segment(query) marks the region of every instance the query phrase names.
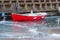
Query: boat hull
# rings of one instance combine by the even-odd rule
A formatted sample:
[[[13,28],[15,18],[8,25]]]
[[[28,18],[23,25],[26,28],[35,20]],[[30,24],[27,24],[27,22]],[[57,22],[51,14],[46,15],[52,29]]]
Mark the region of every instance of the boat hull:
[[[41,20],[45,18],[44,16],[26,16],[22,15],[18,14],[20,15],[16,14],[12,14],[12,17],[13,21],[37,21]]]

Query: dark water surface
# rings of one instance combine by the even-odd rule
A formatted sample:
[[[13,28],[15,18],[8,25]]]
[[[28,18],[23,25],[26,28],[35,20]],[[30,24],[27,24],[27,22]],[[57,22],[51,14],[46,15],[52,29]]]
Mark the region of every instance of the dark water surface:
[[[60,16],[51,16],[53,17],[48,17],[44,20],[40,21],[35,21],[23,22],[19,22],[5,21],[0,21],[0,40],[60,40]]]

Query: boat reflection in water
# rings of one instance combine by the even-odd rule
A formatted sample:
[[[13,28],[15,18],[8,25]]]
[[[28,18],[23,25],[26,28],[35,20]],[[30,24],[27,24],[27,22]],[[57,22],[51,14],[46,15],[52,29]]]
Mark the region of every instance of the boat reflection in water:
[[[22,22],[13,22],[12,28],[24,27],[39,27],[40,25],[45,24],[45,21],[41,20],[39,21],[28,21],[24,22],[26,21]]]
[[[12,40],[10,39],[21,40],[33,40],[36,38],[34,36],[40,37],[36,35],[38,35],[40,30],[38,29],[40,25],[44,24],[44,22],[42,21],[35,21],[23,22],[13,22],[9,21],[11,22],[7,21],[6,20],[5,24],[1,24],[4,25],[2,29],[0,31],[1,31],[0,34],[0,38],[3,40],[8,40],[6,39]],[[37,40],[37,37],[36,39]]]
[[[1,25],[0,30],[0,39],[3,40],[9,40],[7,39],[12,40],[57,40],[55,39],[60,40],[60,30],[59,32],[60,28],[60,20],[59,22],[60,18],[60,17],[48,17],[44,20],[40,21],[32,21],[26,22],[28,21],[24,22],[15,22],[9,21],[5,21],[4,24],[1,24],[0,27]],[[2,28],[1,29],[1,27],[2,27]]]

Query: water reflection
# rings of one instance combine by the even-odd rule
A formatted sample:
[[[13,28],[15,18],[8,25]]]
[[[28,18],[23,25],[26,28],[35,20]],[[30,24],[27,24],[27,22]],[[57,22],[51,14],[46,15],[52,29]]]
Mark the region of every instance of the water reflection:
[[[59,25],[60,27],[59,23],[60,25],[60,20],[59,22],[60,18],[58,17],[48,17],[44,20],[38,21],[32,21],[26,22],[28,21],[24,22],[15,22],[9,21],[5,21],[3,25],[0,21],[0,39],[3,40],[9,40],[7,39],[12,40],[41,40],[39,39],[43,40],[48,40],[51,39],[51,34],[53,33],[57,33],[53,30],[57,30],[60,29]],[[57,34],[59,32],[58,30]],[[54,40],[53,37],[52,39]],[[47,38],[48,39],[46,39],[46,38]]]
[[[44,22],[43,21],[33,21],[32,23],[30,20],[29,22],[11,22],[11,23],[10,22],[5,22],[6,23],[1,25],[2,27],[0,31],[1,33],[0,33],[0,37],[2,40],[7,40],[7,38],[15,39],[16,40],[17,38],[21,40],[24,40],[25,38],[27,40],[29,39],[30,40],[31,39],[31,40],[34,40],[34,37],[37,37],[38,34],[40,35],[43,33],[38,31],[38,28],[40,25],[44,24]],[[3,39],[3,38],[6,38],[6,39]],[[41,33],[41,34],[40,33]],[[37,40],[37,39],[36,39]]]
[[[45,26],[50,27],[54,27],[58,26],[58,22],[56,21],[57,19],[56,18],[54,19],[51,20],[51,19],[45,22],[48,24]]]
[[[47,18],[46,21],[46,26],[49,27],[55,27],[60,26],[60,20],[59,22],[60,18],[54,17],[56,18],[51,17],[53,18]]]

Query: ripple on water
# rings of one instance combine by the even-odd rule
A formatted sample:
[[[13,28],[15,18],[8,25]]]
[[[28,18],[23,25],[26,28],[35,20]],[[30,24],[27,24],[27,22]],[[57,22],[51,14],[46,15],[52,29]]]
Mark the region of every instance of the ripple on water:
[[[0,22],[0,38],[1,40],[8,40],[9,39],[9,40],[60,40],[60,38],[59,38],[60,36],[58,36],[60,34],[59,30],[60,30],[59,28],[60,28],[60,25],[59,25],[60,24],[60,21],[55,21],[58,20],[56,17],[53,18],[52,16],[51,18],[46,18],[45,20],[42,21],[34,21],[34,22],[29,21],[29,22],[12,22],[12,21],[5,21],[4,24],[2,22]],[[58,22],[59,22],[59,23]],[[55,33],[55,34],[54,34]],[[56,36],[57,36],[57,37]],[[58,37],[58,38],[57,38]]]

